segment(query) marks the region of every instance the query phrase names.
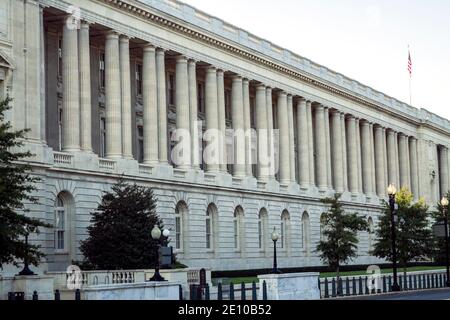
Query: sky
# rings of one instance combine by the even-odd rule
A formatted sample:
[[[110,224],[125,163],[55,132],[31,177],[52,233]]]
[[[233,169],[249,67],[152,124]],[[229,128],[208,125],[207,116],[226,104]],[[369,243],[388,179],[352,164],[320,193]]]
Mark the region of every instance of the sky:
[[[426,109],[450,120],[450,0],[258,0],[182,0],[186,3],[291,51],[406,103],[410,101],[408,62],[408,44],[410,48],[413,68],[411,87],[413,107]]]

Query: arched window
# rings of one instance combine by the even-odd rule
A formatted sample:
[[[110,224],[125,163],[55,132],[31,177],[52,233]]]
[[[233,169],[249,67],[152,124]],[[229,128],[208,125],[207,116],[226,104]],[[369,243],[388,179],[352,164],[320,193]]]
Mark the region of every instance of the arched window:
[[[66,231],[67,225],[66,220],[67,222],[67,211],[64,204],[64,201],[61,194],[57,196],[55,207],[55,241],[54,239],[55,247],[56,251],[63,251],[67,250],[67,242],[66,237],[67,233]]]
[[[207,209],[205,221],[205,233],[206,249],[209,250],[215,250],[216,244],[217,246],[217,241],[216,237],[218,233],[217,226],[217,208],[214,204],[210,204]]]
[[[373,243],[373,238],[374,228],[373,221],[372,217],[369,217],[368,220],[368,251],[369,253],[372,249]]]
[[[264,208],[260,210],[258,218],[258,242],[260,251],[265,251],[266,247],[266,241],[267,241],[266,237],[267,223],[268,215],[267,210]]]
[[[281,220],[280,237],[281,248],[283,249],[287,249],[289,245],[289,220],[290,218],[288,210],[284,210],[281,216]]]
[[[233,223],[234,243],[234,247],[236,251],[242,251],[243,247],[243,220],[244,212],[241,206],[236,207],[236,208],[234,212],[233,219]]]
[[[309,255],[310,245],[310,223],[309,214],[305,211],[302,216],[302,222],[301,220],[302,226],[302,247],[305,251],[306,254]]]
[[[175,219],[174,223],[175,235],[175,249],[178,250],[182,251],[187,249],[185,245],[185,239],[187,236],[187,221],[186,217],[187,213],[187,205],[182,201],[177,204],[177,205],[175,209]]]

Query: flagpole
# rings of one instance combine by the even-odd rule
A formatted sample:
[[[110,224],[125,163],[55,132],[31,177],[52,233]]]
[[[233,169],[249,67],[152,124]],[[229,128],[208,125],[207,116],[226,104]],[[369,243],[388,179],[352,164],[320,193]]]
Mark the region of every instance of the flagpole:
[[[410,46],[408,43],[408,59],[409,77],[409,92],[410,102],[409,100],[411,107],[412,105],[412,64],[410,50]]]

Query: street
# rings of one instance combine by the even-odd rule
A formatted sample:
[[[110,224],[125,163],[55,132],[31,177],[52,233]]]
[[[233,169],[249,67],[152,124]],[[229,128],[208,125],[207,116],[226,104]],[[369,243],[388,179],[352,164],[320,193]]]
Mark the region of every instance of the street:
[[[443,289],[428,290],[420,291],[416,291],[396,293],[386,294],[367,296],[358,297],[352,299],[359,300],[450,300],[450,288]]]

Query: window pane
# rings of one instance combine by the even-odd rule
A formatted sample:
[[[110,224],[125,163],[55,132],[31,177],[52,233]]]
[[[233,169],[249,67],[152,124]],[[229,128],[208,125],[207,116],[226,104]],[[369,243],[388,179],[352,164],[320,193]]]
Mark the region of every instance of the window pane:
[[[240,248],[239,247],[238,238],[238,224],[237,220],[234,220],[234,244],[236,249]]]
[[[62,250],[64,249],[64,231],[57,231],[57,249]]]

